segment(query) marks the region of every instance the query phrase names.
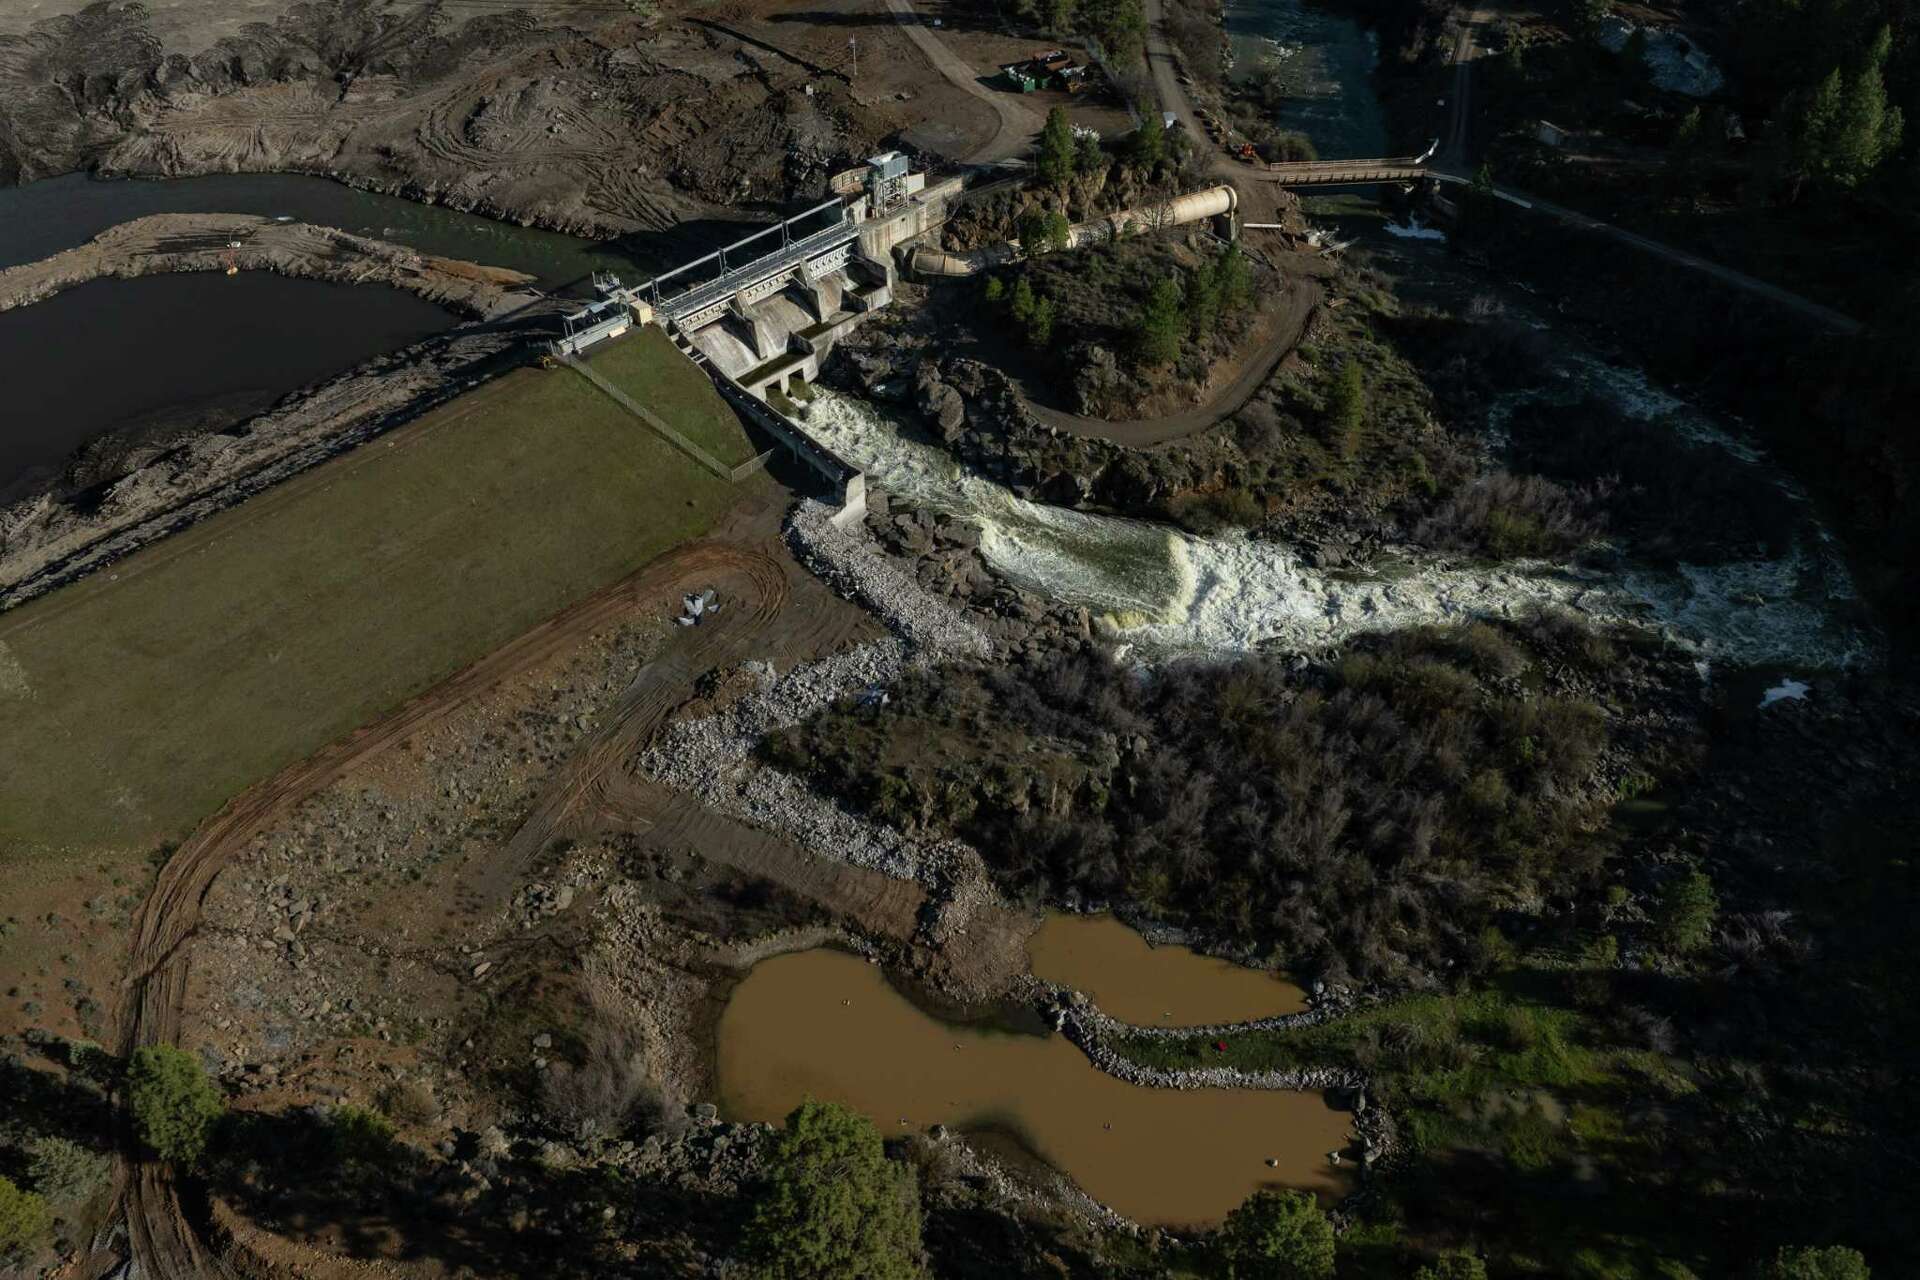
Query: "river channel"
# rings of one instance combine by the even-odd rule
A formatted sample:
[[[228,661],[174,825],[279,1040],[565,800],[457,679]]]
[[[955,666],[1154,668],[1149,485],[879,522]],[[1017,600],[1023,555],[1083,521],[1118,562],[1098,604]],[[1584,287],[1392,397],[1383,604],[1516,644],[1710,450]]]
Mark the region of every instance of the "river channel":
[[[1305,134],[1321,156],[1332,159],[1388,155],[1388,133],[1385,112],[1371,86],[1379,58],[1377,38],[1349,14],[1314,0],[1230,0],[1225,11],[1225,25],[1233,58],[1232,77],[1237,80],[1270,78],[1281,87],[1284,98],[1272,115],[1275,125]]]
[[[805,1098],[842,1102],[874,1118],[884,1134],[900,1135],[943,1124],[954,1130],[1008,1135],[1102,1203],[1140,1222],[1182,1226],[1216,1222],[1260,1186],[1307,1187],[1332,1198],[1348,1190],[1347,1164],[1332,1166],[1327,1154],[1349,1146],[1349,1118],[1316,1093],[1214,1089],[1172,1090],[1132,1086],[1100,1072],[1066,1038],[946,1023],[922,1011],[887,983],[879,967],[844,952],[822,949],[763,960],[737,987],[719,1023],[718,1070],[722,1110],[732,1119],[776,1123]]]

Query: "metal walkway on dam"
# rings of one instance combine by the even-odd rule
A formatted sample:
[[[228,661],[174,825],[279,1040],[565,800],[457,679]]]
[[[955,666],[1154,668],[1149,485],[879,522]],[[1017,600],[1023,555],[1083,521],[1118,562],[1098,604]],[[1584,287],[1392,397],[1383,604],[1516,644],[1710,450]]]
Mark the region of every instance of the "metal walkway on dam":
[[[737,306],[747,306],[783,288],[792,278],[814,281],[846,265],[863,227],[845,201],[830,200],[623,292],[650,303],[658,316],[686,332],[700,328]],[[676,281],[711,264],[719,273],[710,279],[688,281],[676,292],[670,291]],[[794,228],[823,220],[827,223],[795,238]],[[779,248],[767,248],[763,243],[778,234]],[[751,245],[759,251],[737,266]]]

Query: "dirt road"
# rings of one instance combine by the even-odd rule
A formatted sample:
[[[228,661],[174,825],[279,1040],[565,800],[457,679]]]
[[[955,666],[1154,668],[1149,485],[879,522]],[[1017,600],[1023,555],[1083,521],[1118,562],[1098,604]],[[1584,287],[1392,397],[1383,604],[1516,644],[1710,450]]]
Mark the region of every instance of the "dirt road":
[[[201,907],[215,879],[260,833],[363,760],[419,732],[516,673],[531,668],[635,610],[658,611],[683,591],[721,581],[742,594],[742,627],[690,629],[679,652],[670,646],[664,662],[676,671],[697,670],[700,659],[773,619],[786,599],[779,565],[764,551],[704,541],[680,548],[573,606],[384,717],[246,791],[205,823],[171,856],[134,919],[131,952],[115,1021],[122,1054],[144,1045],[176,1042],[181,1028],[193,936],[200,923]],[[176,1278],[229,1274],[186,1218],[171,1169],[140,1161],[123,1168],[119,1182],[135,1256],[148,1276]],[[570,766],[543,810],[564,813],[611,763],[633,727],[633,718],[617,718]],[[623,704],[634,711],[655,703],[666,681],[649,667]],[[515,848],[494,873],[499,880],[510,876]]]
[[[971,65],[953,53],[926,24],[926,19],[914,10],[909,0],[885,0],[888,8],[901,28],[936,71],[956,87],[992,107],[1000,123],[995,137],[961,159],[967,162],[981,164],[1011,158],[1025,152],[1045,121],[1014,95],[993,91],[980,84],[978,74]]]
[[[1324,299],[1324,289],[1317,280],[1293,276],[1279,314],[1271,320],[1268,335],[1242,362],[1239,373],[1205,406],[1177,414],[1148,419],[1111,421],[1071,414],[1029,403],[1029,407],[1038,421],[1081,437],[1104,439],[1128,447],[1146,447],[1202,433],[1239,411],[1266,383],[1281,360],[1297,345],[1313,312]]]

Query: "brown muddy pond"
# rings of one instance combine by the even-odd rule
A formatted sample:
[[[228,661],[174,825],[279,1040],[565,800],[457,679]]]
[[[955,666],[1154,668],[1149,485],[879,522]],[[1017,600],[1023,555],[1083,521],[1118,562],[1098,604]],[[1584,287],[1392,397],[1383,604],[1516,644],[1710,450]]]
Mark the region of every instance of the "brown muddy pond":
[[[1188,1026],[1244,1021],[1300,1011],[1306,1007],[1305,991],[1276,975],[1196,953],[1186,947],[1149,944],[1144,937],[1111,915],[1083,916],[1053,914],[1027,942],[1031,970],[1037,977],[1084,991],[1108,1015],[1137,1025]]]
[[[1309,1188],[1331,1198],[1347,1191],[1346,1173],[1329,1165],[1326,1153],[1348,1146],[1349,1120],[1315,1093],[1246,1090],[1161,1090],[1129,1085],[1098,1071],[1062,1035],[1026,1035],[935,1020],[889,985],[878,967],[844,952],[822,949],[763,960],[735,990],[718,1026],[718,1072],[722,1111],[733,1120],[778,1122],[806,1097],[845,1103],[872,1117],[886,1135],[897,1135],[941,1123],[958,1130],[1008,1132],[1037,1157],[1073,1178],[1090,1195],[1131,1218],[1154,1225],[1193,1225],[1216,1222],[1262,1185]]]

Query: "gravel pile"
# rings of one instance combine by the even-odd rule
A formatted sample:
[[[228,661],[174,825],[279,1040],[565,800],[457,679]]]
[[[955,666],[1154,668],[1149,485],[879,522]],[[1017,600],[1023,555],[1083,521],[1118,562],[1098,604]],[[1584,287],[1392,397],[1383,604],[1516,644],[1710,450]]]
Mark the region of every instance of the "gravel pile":
[[[848,531],[831,524],[832,509],[812,500],[802,502],[786,525],[788,540],[799,561],[839,593],[866,604],[915,650],[939,655],[989,657],[993,648],[985,634],[951,605],[927,592],[868,536],[861,524]]]
[[[863,690],[881,690],[908,669],[908,646],[890,638],[799,666],[717,715],[674,723],[640,759],[644,775],[696,797],[715,810],[788,837],[814,854],[932,884],[956,858],[972,853],[950,841],[919,840],[845,811],[788,774],[756,765],[750,757],[757,742],[770,731],[800,722],[838,699]]]
[[[930,595],[879,548],[860,526],[849,532],[832,525],[830,507],[807,500],[799,505],[787,525],[788,539],[801,563],[840,593],[875,611],[900,638],[870,643],[794,668],[782,677],[759,671],[761,687],[714,716],[673,723],[643,755],[639,765],[646,777],[695,796],[718,812],[782,834],[812,853],[931,885],[969,884],[979,877],[965,873],[980,865],[979,854],[957,841],[916,839],[842,809],[789,775],[759,766],[750,759],[755,745],[769,732],[801,722],[841,698],[865,692],[876,698],[912,666],[950,656],[988,657],[992,648],[985,635],[955,608]]]

